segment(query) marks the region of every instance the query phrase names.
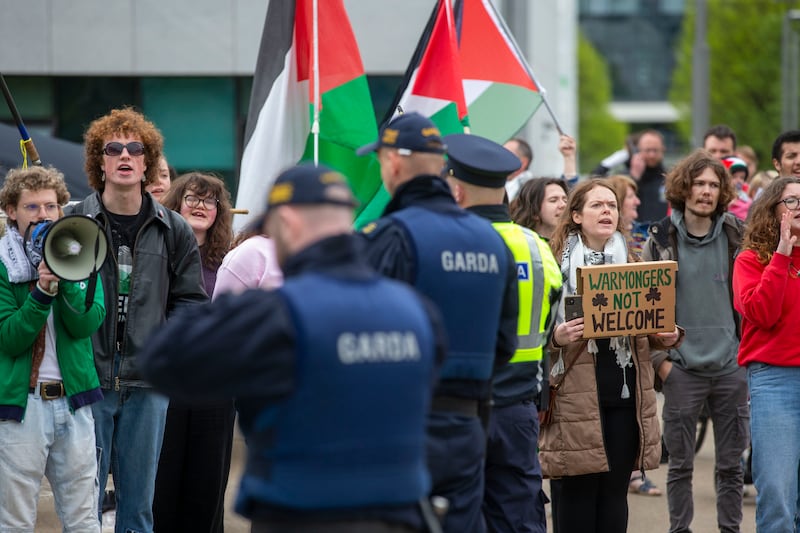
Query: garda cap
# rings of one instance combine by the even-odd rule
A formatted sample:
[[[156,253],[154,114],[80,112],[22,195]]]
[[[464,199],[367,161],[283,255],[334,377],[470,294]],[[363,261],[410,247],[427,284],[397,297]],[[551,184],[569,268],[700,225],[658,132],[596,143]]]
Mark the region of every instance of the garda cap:
[[[422,152],[443,154],[446,150],[439,130],[431,120],[418,113],[413,112],[397,116],[382,127],[378,138],[375,142],[362,146],[355,152],[359,155],[364,155],[370,152],[375,151],[382,147],[396,148],[410,152]]]
[[[475,185],[488,188],[500,188],[504,187],[507,177],[521,167],[521,161],[517,156],[502,146],[488,139],[476,135],[460,134],[453,134],[445,137],[447,145],[447,160],[444,175],[454,177],[462,181]]]
[[[323,165],[316,166],[310,163],[301,163],[282,172],[276,179],[268,195],[266,211],[251,223],[251,228],[256,228],[260,231],[269,210],[284,205],[318,205],[329,204],[352,208],[358,205],[344,176],[340,173]]]

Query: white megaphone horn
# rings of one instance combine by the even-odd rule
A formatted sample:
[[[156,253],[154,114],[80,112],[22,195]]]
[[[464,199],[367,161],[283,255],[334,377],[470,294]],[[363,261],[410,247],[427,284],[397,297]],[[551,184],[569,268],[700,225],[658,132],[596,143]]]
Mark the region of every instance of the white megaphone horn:
[[[35,226],[26,237],[26,250],[32,259],[38,255],[43,259],[50,270],[56,277],[68,281],[84,281],[100,269],[105,261],[108,249],[108,240],[102,226],[93,218],[83,215],[67,215],[55,221],[45,221]]]

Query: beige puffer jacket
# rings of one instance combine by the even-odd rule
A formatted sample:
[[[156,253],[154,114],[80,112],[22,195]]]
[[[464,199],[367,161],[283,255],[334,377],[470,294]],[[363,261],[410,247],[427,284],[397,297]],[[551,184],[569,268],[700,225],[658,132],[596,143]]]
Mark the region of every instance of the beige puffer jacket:
[[[554,478],[604,472],[609,470],[602,434],[594,357],[587,349],[587,340],[568,344],[562,349],[566,369],[577,356],[577,360],[568,372],[551,381],[555,385],[563,380],[558,392],[549,425],[541,428],[539,440],[539,456],[544,477]],[[640,430],[640,444],[636,469],[652,470],[658,468],[661,452],[661,436],[654,382],[654,371],[650,360],[651,342],[653,349],[661,350],[665,349],[656,337],[645,336],[631,337],[632,357],[637,376],[635,391],[638,421]],[[550,344],[551,360],[558,360],[558,349]]]

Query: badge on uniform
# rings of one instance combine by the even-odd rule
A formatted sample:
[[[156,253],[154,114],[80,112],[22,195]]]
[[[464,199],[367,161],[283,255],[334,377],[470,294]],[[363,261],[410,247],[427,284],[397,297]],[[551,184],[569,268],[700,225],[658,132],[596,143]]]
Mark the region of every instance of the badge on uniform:
[[[519,280],[529,280],[529,264],[526,262],[518,262],[516,264],[517,276]]]

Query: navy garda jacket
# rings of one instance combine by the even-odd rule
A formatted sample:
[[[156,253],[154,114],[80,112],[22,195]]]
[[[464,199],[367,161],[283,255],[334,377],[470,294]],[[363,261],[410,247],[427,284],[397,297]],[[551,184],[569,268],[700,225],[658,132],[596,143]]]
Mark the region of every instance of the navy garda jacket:
[[[517,346],[517,280],[513,256],[501,237],[487,221],[457,206],[445,182],[436,176],[419,176],[400,186],[380,221],[363,229],[368,245],[369,261],[382,272],[410,283],[435,302],[443,315],[448,337],[448,350],[437,393],[472,399],[487,399],[489,394],[488,384],[494,369],[508,362]]]
[[[173,318],[150,341],[142,354],[143,371],[155,387],[182,401],[236,397],[241,427],[248,443],[248,458],[236,505],[237,511],[251,519],[287,521],[368,519],[422,526],[416,503],[430,491],[430,478],[425,465],[425,426],[437,370],[444,356],[444,331],[436,308],[406,285],[380,276],[359,257],[363,242],[350,234],[321,240],[289,258],[283,266],[286,283],[277,291],[250,290],[240,295],[223,295],[209,305],[189,309]]]
[[[448,356],[441,370],[441,379],[489,380],[492,375],[496,332],[499,326],[501,306],[508,262],[506,247],[491,226],[465,212],[459,216],[443,216],[425,208],[412,206],[389,216],[405,227],[414,243],[418,268],[414,286],[436,302],[441,310],[449,337]]]
[[[315,273],[289,279],[279,291],[286,300],[297,334],[296,389],[286,402],[263,412],[257,425],[272,438],[273,444],[264,455],[264,466],[271,482],[258,481],[260,496],[275,504],[310,509],[405,503],[422,499],[431,488],[423,454],[425,417],[429,409],[434,363],[434,337],[428,315],[415,294],[400,283],[377,276],[358,285]],[[364,449],[363,442],[372,441],[370,449]]]

